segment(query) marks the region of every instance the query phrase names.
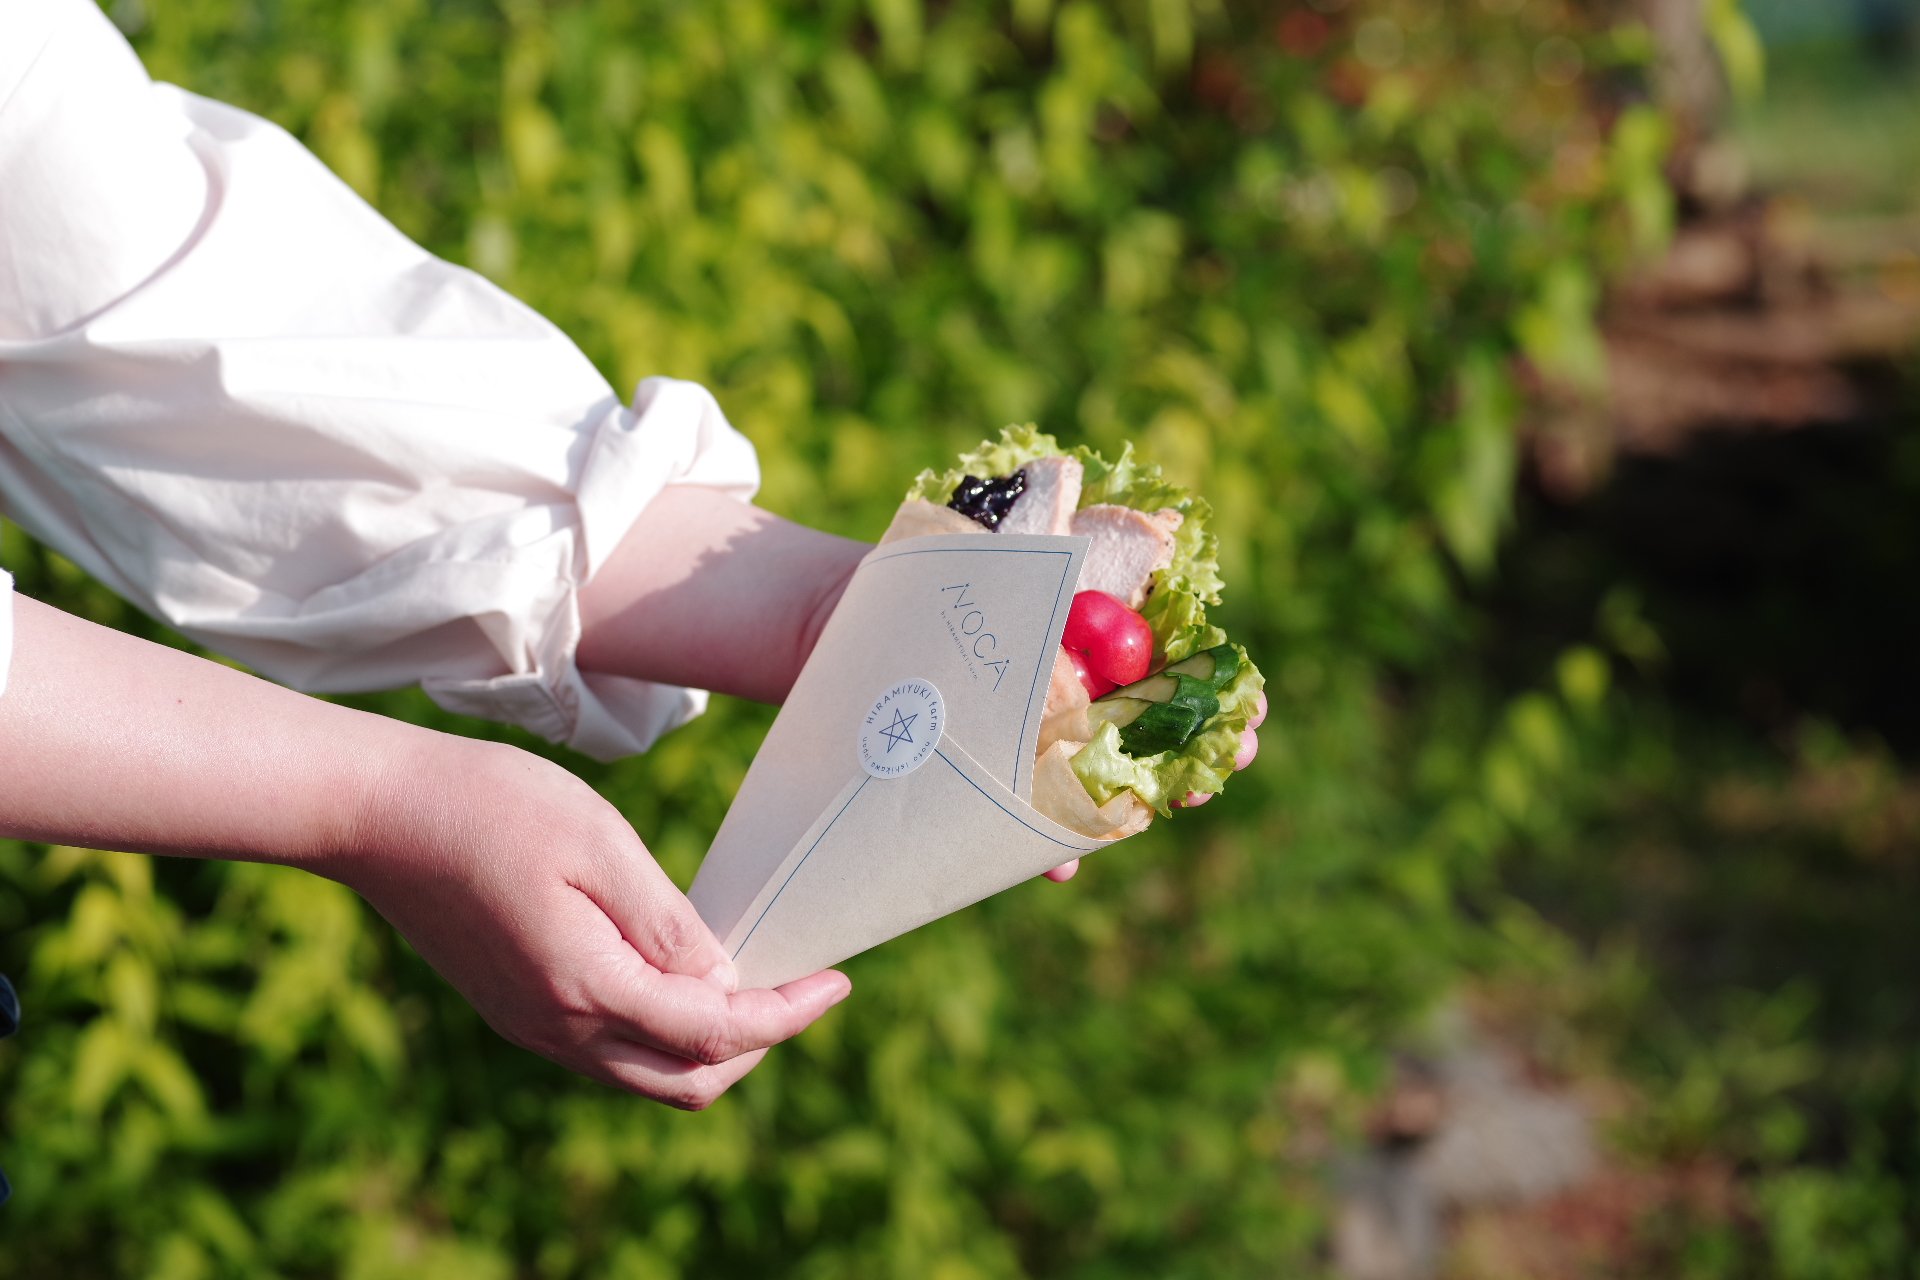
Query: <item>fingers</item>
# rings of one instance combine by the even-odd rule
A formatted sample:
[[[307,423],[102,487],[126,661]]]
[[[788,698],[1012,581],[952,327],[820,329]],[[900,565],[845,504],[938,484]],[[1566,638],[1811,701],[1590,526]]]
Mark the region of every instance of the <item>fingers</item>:
[[[1267,695],[1263,692],[1259,693],[1256,708],[1240,738],[1233,761],[1234,771],[1243,770],[1251,764],[1258,754],[1259,742],[1256,730],[1269,713]],[[1209,803],[1215,793],[1189,791],[1177,803],[1178,807],[1190,809]]]
[[[647,962],[663,972],[700,978],[723,993],[732,993],[739,986],[733,965],[720,943],[683,894],[671,882],[649,856],[638,857],[638,883],[629,883],[602,902],[602,907],[631,944]]]
[[[709,928],[621,822],[615,846],[602,857],[576,866],[566,878],[579,909],[600,918],[607,931],[589,957],[576,950],[573,972],[581,984],[571,1005],[586,1022],[586,1042],[565,1055],[578,1070],[677,1105],[703,1106],[752,1065],[750,1060],[731,1075],[692,1072],[749,1058],[798,1033],[850,993],[851,983],[839,972],[826,971],[773,990],[738,991],[736,971]],[[596,932],[589,919],[570,934],[575,949]],[[628,1059],[629,1066],[616,1073],[612,1064]],[[617,1054],[602,1048],[622,1045]]]
[[[726,995],[701,979],[655,971],[637,978],[637,988],[622,992],[608,1002],[604,1012],[622,1037],[701,1064],[716,1065],[795,1036],[851,991],[851,983],[841,974],[831,969],[773,990],[757,989]]]
[[[825,971],[777,989],[727,993],[702,977],[665,972],[647,962],[592,900],[575,888],[557,890],[564,901],[545,912],[548,936],[562,941],[559,950],[543,949],[536,962],[546,973],[511,1003],[476,1000],[476,1005],[507,1038],[601,1082],[694,1110],[709,1104],[765,1054],[767,1048],[800,1032],[851,992],[851,983],[839,972]]]
[[[702,1065],[646,1046],[624,1041],[614,1041],[607,1047],[597,1067],[583,1072],[612,1086],[687,1111],[702,1111],[766,1057],[767,1049],[756,1050],[717,1065]]]
[[[646,962],[660,971],[706,978],[723,992],[736,986],[728,956],[689,902],[656,863],[631,826],[612,805],[576,777],[554,765],[509,748],[497,748],[480,756],[473,777],[460,779],[460,811],[474,849],[491,849],[505,842],[519,858],[533,859],[525,873],[555,878],[587,898]],[[539,916],[523,886],[511,890],[516,914]],[[488,869],[503,873],[507,864],[497,849],[483,860]],[[543,820],[535,827],[527,821],[535,814]]]
[[[1257,755],[1259,744],[1257,733],[1251,727],[1242,733],[1239,746],[1234,757],[1234,768],[1237,772],[1249,766]]]
[[[844,975],[826,971],[773,991],[735,992],[736,976],[719,942],[615,809],[572,775],[519,752],[475,746],[428,792],[443,820],[424,821],[417,796],[389,822],[383,813],[367,822],[369,855],[354,864],[356,886],[505,1039],[605,1083],[682,1107],[702,1108],[753,1067],[769,1046],[797,1034],[851,991]]]
[[[780,1032],[764,1043],[738,1051],[709,1039],[702,1053],[676,1053],[651,1043],[610,1035],[597,1036],[586,1047],[589,1060],[568,1064],[602,1082],[687,1110],[703,1110],[762,1060],[771,1044],[801,1031],[850,992],[851,983],[838,971],[824,971],[774,990],[754,990],[726,998],[729,1008],[723,1017],[739,1014],[750,1024],[757,1017],[771,1017]],[[757,1027],[737,1028],[735,1033],[749,1038],[766,1033],[767,1022]],[[750,1007],[743,1013],[730,1007],[737,1001]],[[680,983],[698,981],[675,975],[668,980]]]
[[[595,903],[645,961],[659,971],[701,979],[724,995],[737,989],[737,975],[724,949],[690,903],[648,853],[624,822],[620,823],[604,856],[579,868],[568,880]]]
[[[1072,879],[1077,872],[1080,860],[1076,858],[1044,873],[1044,878],[1057,883],[1063,883]]]

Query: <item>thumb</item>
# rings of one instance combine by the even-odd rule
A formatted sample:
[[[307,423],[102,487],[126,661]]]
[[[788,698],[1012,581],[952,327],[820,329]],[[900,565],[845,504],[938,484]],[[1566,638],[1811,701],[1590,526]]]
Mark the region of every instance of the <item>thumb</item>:
[[[623,819],[608,857],[592,860],[574,885],[593,900],[646,962],[664,972],[701,978],[729,994],[738,988],[737,974],[721,943],[685,896],[667,876]]]

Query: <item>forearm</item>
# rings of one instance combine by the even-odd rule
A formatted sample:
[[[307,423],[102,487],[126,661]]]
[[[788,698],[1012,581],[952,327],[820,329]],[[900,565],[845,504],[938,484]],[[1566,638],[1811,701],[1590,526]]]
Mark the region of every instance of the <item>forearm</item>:
[[[15,597],[15,644],[10,677],[0,710],[0,836],[146,852],[281,862],[326,871],[350,855],[385,784],[401,772],[419,773],[430,743],[447,740],[414,727],[321,702],[207,661],[85,622],[24,597]]]
[[[248,859],[294,865],[340,880],[362,893],[504,1036],[599,1080],[680,1106],[703,1107],[755,1064],[766,1046],[794,1034],[847,992],[845,978],[825,973],[776,991],[737,992],[725,953],[616,810],[571,774],[535,756],[507,747],[455,738],[319,702],[208,662],[98,627],[17,597],[14,666],[0,705],[0,836],[167,854]]]
[[[784,701],[821,630],[868,545],[803,527],[708,488],[670,485],[649,506],[580,595],[583,635],[576,658],[581,669],[708,689],[775,704]]]

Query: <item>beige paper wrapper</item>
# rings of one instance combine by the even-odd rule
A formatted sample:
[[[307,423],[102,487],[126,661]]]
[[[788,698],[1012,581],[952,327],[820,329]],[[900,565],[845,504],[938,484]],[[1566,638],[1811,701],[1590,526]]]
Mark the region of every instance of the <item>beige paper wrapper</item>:
[[[758,754],[689,893],[694,905],[734,958],[743,987],[775,986],[799,978],[1110,843],[1059,827],[1031,806],[1035,757],[1047,687],[1088,542],[1075,536],[921,536],[878,547],[861,564]],[[905,680],[931,683],[944,701],[944,725],[936,747],[912,773],[875,778],[864,769],[857,746],[863,722],[882,695]]]

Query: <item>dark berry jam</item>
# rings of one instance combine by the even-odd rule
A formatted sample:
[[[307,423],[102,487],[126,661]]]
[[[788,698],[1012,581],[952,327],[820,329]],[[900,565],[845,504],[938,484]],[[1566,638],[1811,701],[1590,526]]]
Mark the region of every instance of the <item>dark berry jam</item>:
[[[983,479],[968,474],[960,481],[948,506],[994,531],[1027,487],[1024,469],[1005,477]]]

